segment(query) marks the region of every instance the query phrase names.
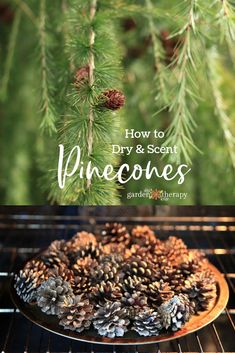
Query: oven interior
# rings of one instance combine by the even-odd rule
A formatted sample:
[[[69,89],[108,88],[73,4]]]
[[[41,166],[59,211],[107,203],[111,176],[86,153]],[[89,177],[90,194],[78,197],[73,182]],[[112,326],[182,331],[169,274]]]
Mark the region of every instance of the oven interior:
[[[16,353],[25,352],[65,352],[69,353],[76,352],[82,353],[91,352],[141,352],[145,353],[158,352],[235,352],[235,219],[232,215],[224,216],[189,215],[183,216],[181,212],[170,215],[169,209],[164,212],[158,211],[154,208],[146,209],[121,208],[106,212],[105,208],[92,208],[87,211],[82,208],[60,208],[53,211],[48,207],[36,209],[14,209],[0,212],[0,351]],[[33,324],[18,312],[11,301],[9,293],[9,280],[13,272],[22,262],[31,257],[55,239],[68,239],[76,232],[80,230],[86,230],[94,232],[102,228],[106,222],[112,221],[120,222],[129,227],[135,224],[147,224],[154,229],[159,238],[163,239],[170,235],[179,235],[190,248],[196,248],[205,251],[209,259],[224,275],[228,283],[230,291],[230,299],[227,307],[215,321],[197,332],[176,340],[145,346],[119,346],[93,345],[67,339],[49,332]]]

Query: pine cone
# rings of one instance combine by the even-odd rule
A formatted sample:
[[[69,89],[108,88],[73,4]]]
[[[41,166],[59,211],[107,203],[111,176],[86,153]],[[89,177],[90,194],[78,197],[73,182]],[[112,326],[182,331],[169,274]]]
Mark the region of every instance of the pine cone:
[[[19,297],[25,302],[31,303],[36,301],[37,293],[37,289],[41,284],[44,280],[48,279],[48,270],[46,266],[42,261],[38,260],[33,260],[28,262],[23,270],[20,270],[19,274],[15,275],[15,282],[14,286]]]
[[[210,306],[210,304],[213,304],[216,298],[217,294],[217,288],[215,279],[213,275],[208,271],[203,271],[205,272],[200,272],[192,275],[188,277],[185,281],[185,286],[184,291],[195,305],[195,312],[207,310]]]
[[[80,333],[81,332],[86,329],[89,329],[91,325],[92,320],[94,313],[94,308],[92,304],[90,303],[88,299],[84,299],[82,295],[80,296],[76,296],[72,305],[64,310],[64,312],[59,316],[60,318],[59,324],[63,326],[65,330],[70,330],[75,331]]]
[[[76,251],[72,252],[69,252],[68,255],[70,262],[70,266],[72,266],[78,261],[76,260],[82,259],[86,257],[90,257],[92,259],[98,259],[103,252],[102,246],[103,245],[99,244],[97,246],[92,243],[90,243],[85,246],[80,248]]]
[[[96,267],[98,264],[98,262],[94,259],[93,259],[88,256],[88,257],[81,258],[77,259],[76,263],[72,266],[73,271],[75,275],[75,276],[82,277],[89,277],[91,272],[95,266]]]
[[[119,271],[119,264],[113,263],[108,261],[104,261],[106,262],[100,263],[92,269],[91,274],[91,280],[94,284],[98,283],[102,281],[106,282],[108,281],[112,281],[117,283],[119,280],[118,269]]]
[[[72,306],[74,299],[74,295],[71,287],[69,282],[64,281],[61,277],[54,278],[50,277],[47,281],[43,282],[37,291],[37,302],[38,306],[40,306],[42,311],[49,315],[58,315],[67,307]]]
[[[65,240],[56,240],[52,242],[47,249],[47,251],[58,252],[63,252],[64,250],[65,244],[66,246]]]
[[[95,235],[91,233],[84,231],[82,231],[77,233],[72,237],[72,239],[66,242],[65,245],[64,249],[66,253],[69,252],[75,252],[79,250],[80,248],[84,248],[85,247],[90,245],[88,244],[92,244],[96,247],[97,243]]]
[[[69,260],[68,258],[63,251],[55,250],[50,250],[50,248],[49,248],[39,256],[39,259],[44,262],[45,265],[50,268],[63,267],[63,268],[68,266],[69,264]]]
[[[143,257],[137,256],[133,256],[128,259],[124,265],[122,270],[126,277],[127,276],[134,276],[141,277],[143,283],[149,283],[155,276],[155,269],[153,265],[150,261],[146,260],[146,261],[141,258]]]
[[[161,319],[158,313],[152,309],[145,307],[135,316],[133,326],[133,330],[135,330],[139,335],[144,336],[158,336],[160,331],[161,331],[162,327]]]
[[[143,282],[143,281],[142,277],[140,277],[133,275],[134,276],[129,276],[123,279],[122,283],[123,289],[126,292],[132,293],[136,291],[136,290],[142,292],[146,290],[146,286]]]
[[[127,310],[121,306],[121,302],[115,302],[111,303],[107,302],[104,306],[101,306],[95,314],[93,324],[95,328],[101,336],[105,336],[110,338],[119,337],[123,336],[127,329],[128,324],[129,326],[129,321],[127,317]]]
[[[187,256],[188,252],[187,246],[185,244],[182,239],[172,236],[171,236],[164,242],[166,252],[167,260],[172,266],[177,266],[180,258],[185,255]]]
[[[60,267],[56,267],[58,268],[53,268],[48,270],[48,278],[51,277],[60,277],[65,281],[69,282],[72,287],[74,286],[74,280],[75,278],[73,270],[66,268]]]
[[[126,309],[127,309],[128,315],[129,318],[132,319],[145,307],[147,307],[147,297],[142,292],[138,291],[133,291],[133,293],[125,292],[122,297],[121,300],[121,302]]]
[[[131,233],[132,237],[132,242],[133,244],[137,244],[141,247],[151,248],[152,247],[156,244],[156,237],[154,232],[146,225],[142,226],[137,226],[133,228]]]
[[[179,264],[178,266],[185,278],[192,274],[196,273],[202,270],[202,269],[207,263],[207,261],[203,252],[196,250],[190,250],[187,255],[181,256],[183,257],[179,259]]]
[[[100,101],[99,105],[102,107],[104,107],[111,110],[117,110],[123,107],[125,103],[125,98],[124,94],[120,91],[115,89],[111,89],[102,93],[102,94],[100,97]]]
[[[105,304],[105,302],[113,302],[120,301],[122,297],[122,294],[121,285],[117,283],[109,282],[111,281],[106,282],[102,281],[103,282],[98,283],[94,286],[91,289],[89,296],[91,299],[95,300],[96,303],[101,306]]]
[[[91,290],[93,285],[91,281],[89,276],[85,276],[79,277],[81,276],[75,276],[74,281],[74,283],[73,290],[76,295],[85,294],[89,293]]]
[[[156,308],[164,302],[169,300],[174,296],[174,292],[170,286],[169,283],[165,282],[162,280],[158,281],[155,281],[149,284],[147,288],[146,295],[147,293],[149,303],[150,303],[153,308]]]
[[[77,70],[74,77],[74,84],[76,88],[79,88],[86,83],[88,83],[89,77],[89,65],[82,67]]]
[[[120,244],[120,243],[126,246],[128,246],[130,244],[131,238],[129,233],[126,228],[126,227],[119,223],[108,223],[105,225],[105,229],[101,231],[102,238],[101,239],[101,243],[103,244],[116,243]]]
[[[168,283],[173,291],[178,292],[180,292],[184,286],[184,283],[185,279],[183,275],[180,270],[169,265],[170,266],[167,266],[163,265],[163,266],[156,270],[156,274],[155,277],[157,281],[163,280],[163,281]]]
[[[166,302],[165,302],[159,307],[158,312],[160,314],[162,322],[164,328],[169,329],[173,331],[176,331],[180,329],[185,322],[187,322],[192,314],[193,314],[193,310],[192,305],[191,305],[187,296],[183,294],[178,294],[180,295],[175,295],[173,298]]]

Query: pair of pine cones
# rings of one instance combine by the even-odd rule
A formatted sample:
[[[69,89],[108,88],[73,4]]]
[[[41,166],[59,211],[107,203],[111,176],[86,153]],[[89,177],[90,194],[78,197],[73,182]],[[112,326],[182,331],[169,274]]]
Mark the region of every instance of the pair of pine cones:
[[[135,330],[140,336],[155,336],[168,331],[177,331],[188,321],[193,314],[206,310],[214,304],[217,294],[217,286],[215,278],[208,268],[208,263],[203,254],[196,250],[189,250],[180,238],[170,237],[166,241],[161,241],[148,226],[136,226],[130,232],[121,223],[108,224],[97,234],[82,232],[76,234],[68,241],[61,240],[52,242],[48,248],[35,259],[28,262],[25,266],[15,277],[15,288],[21,299],[27,303],[38,305],[45,314],[58,316],[59,323],[65,329],[80,332],[89,329],[93,326],[100,335],[112,338],[122,336],[130,330]]]

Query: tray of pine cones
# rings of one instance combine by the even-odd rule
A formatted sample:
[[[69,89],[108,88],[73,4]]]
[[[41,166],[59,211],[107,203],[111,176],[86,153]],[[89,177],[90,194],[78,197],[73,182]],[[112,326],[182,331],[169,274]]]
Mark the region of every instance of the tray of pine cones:
[[[69,240],[54,240],[48,248],[26,263],[12,279],[11,286],[11,293],[14,303],[27,318],[46,329],[61,335],[88,342],[108,344],[147,344],[177,338],[204,327],[216,318],[226,306],[229,294],[227,283],[220,272],[209,262],[201,251],[189,249],[180,238],[173,236],[161,241],[148,226],[136,226],[129,230],[120,223],[106,224],[105,228],[96,235],[83,231],[77,233]]]

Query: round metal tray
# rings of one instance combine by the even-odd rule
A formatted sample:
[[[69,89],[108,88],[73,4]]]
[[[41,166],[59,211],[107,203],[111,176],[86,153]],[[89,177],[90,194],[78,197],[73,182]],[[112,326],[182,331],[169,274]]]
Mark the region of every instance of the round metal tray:
[[[132,331],[130,331],[123,336],[125,337],[109,338],[99,336],[96,331],[92,329],[79,333],[73,331],[65,330],[59,324],[59,320],[54,316],[44,314],[37,305],[25,304],[16,293],[14,286],[14,279],[11,280],[10,289],[12,299],[15,305],[25,317],[41,327],[51,332],[73,339],[86,342],[100,344],[125,345],[138,345],[155,343],[175,339],[186,335],[202,328],[210,323],[218,317],[226,306],[229,298],[229,291],[227,283],[222,275],[213,265],[209,264],[208,267],[214,274],[218,283],[218,295],[216,300],[210,309],[197,315],[194,315],[179,331],[158,335],[160,336],[143,337]]]

